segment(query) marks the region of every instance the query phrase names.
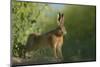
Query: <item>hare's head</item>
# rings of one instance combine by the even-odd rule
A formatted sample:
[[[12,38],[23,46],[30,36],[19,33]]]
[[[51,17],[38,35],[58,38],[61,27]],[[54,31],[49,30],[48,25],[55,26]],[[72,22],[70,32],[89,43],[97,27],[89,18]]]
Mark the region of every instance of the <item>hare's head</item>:
[[[61,31],[64,35],[68,33],[67,32],[64,25],[64,14],[62,13],[58,13],[57,20],[58,25],[61,30]]]

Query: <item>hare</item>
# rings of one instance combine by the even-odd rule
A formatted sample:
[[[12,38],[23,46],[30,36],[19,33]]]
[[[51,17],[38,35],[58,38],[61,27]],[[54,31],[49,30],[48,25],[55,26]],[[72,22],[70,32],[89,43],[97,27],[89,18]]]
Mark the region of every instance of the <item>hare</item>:
[[[27,42],[25,48],[25,53],[26,53],[34,49],[39,49],[37,48],[42,47],[43,48],[45,46],[49,46],[51,49],[52,47],[54,58],[59,59],[63,59],[62,51],[62,47],[63,43],[64,35],[67,33],[64,25],[64,14],[62,13],[58,13],[57,17],[57,21],[58,27],[55,29],[51,31],[44,34],[39,34],[33,33],[28,36]]]

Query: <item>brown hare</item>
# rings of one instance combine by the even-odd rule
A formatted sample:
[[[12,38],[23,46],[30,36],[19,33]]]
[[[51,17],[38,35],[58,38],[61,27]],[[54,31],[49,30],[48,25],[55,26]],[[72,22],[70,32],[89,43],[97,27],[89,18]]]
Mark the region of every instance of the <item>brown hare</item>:
[[[53,54],[56,59],[63,59],[62,51],[63,39],[63,38],[66,33],[65,27],[64,24],[64,14],[63,13],[59,13],[57,16],[57,21],[58,27],[55,29],[42,35],[33,33],[29,35],[28,39],[27,40],[26,46],[25,47],[25,51],[26,53],[34,49],[38,49],[40,47],[44,48],[42,47],[47,46],[48,46],[53,49]]]

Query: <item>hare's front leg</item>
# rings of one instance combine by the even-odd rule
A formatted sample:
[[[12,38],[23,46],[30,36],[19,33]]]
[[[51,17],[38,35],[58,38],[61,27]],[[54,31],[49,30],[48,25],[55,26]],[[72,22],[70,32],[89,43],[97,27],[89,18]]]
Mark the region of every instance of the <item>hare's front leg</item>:
[[[56,51],[57,49],[57,53],[59,61],[63,61],[62,49],[61,48],[63,47],[57,47]]]
[[[53,47],[53,54],[56,60],[58,58],[57,54],[56,47]]]
[[[53,54],[57,62],[61,62],[63,59],[62,50],[60,46],[59,48],[56,44],[54,48],[53,46]]]
[[[55,47],[54,49],[53,47],[53,53],[55,58],[57,62],[59,62],[63,61],[63,58],[62,51],[61,47],[57,48],[59,47]]]

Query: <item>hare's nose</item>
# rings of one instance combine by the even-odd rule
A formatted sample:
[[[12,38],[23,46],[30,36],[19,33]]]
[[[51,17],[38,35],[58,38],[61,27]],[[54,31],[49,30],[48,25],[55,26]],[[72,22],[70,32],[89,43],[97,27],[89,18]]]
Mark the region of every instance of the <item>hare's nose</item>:
[[[67,32],[67,31],[65,31],[64,33],[66,36]]]

